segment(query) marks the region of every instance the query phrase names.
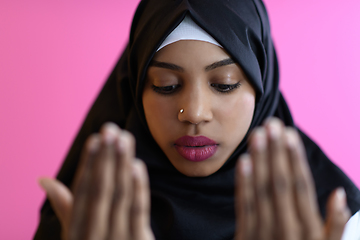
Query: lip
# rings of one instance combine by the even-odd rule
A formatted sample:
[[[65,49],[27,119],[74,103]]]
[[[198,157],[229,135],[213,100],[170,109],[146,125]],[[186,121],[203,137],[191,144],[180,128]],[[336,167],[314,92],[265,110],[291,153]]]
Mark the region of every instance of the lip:
[[[175,141],[175,148],[181,156],[190,161],[194,162],[198,162],[203,161],[209,158],[214,155],[217,150],[218,144],[217,142],[204,136],[198,136],[194,137],[190,136],[183,136]]]

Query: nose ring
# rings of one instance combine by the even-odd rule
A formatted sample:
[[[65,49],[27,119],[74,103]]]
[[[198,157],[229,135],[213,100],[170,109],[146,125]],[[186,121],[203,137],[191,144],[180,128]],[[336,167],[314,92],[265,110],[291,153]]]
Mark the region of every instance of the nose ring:
[[[180,109],[180,113],[183,113],[184,111],[184,109]]]

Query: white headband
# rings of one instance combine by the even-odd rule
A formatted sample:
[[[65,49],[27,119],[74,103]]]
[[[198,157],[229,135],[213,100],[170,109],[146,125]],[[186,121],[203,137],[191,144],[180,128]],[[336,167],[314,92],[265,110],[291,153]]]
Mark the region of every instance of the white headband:
[[[203,41],[211,43],[220,47],[222,47],[217,41],[204,30],[193,21],[189,15],[186,15],[186,16],[180,24],[170,33],[157,50],[158,51],[164,47],[172,43],[182,40],[196,40]]]

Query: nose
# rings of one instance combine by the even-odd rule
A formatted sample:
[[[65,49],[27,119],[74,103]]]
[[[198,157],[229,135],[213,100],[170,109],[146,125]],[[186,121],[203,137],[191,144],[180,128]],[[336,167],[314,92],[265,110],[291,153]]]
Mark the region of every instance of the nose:
[[[179,121],[197,125],[197,124],[211,121],[213,117],[211,102],[211,93],[206,93],[208,91],[197,88],[190,91],[184,92],[180,102],[179,101],[178,117]]]

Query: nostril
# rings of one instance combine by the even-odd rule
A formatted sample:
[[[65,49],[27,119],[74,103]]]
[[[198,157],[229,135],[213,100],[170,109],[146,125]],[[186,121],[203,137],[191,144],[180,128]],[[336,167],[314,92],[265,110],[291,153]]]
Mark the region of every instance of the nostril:
[[[194,125],[198,125],[199,123],[206,122],[210,122],[213,117],[212,109],[211,108],[208,103],[206,103],[203,98],[200,102],[199,100],[200,96],[198,96],[199,94],[194,98],[194,96],[189,96],[189,94],[188,94],[186,99],[180,103],[178,108],[175,110],[177,115],[178,120],[181,122],[188,123]]]

